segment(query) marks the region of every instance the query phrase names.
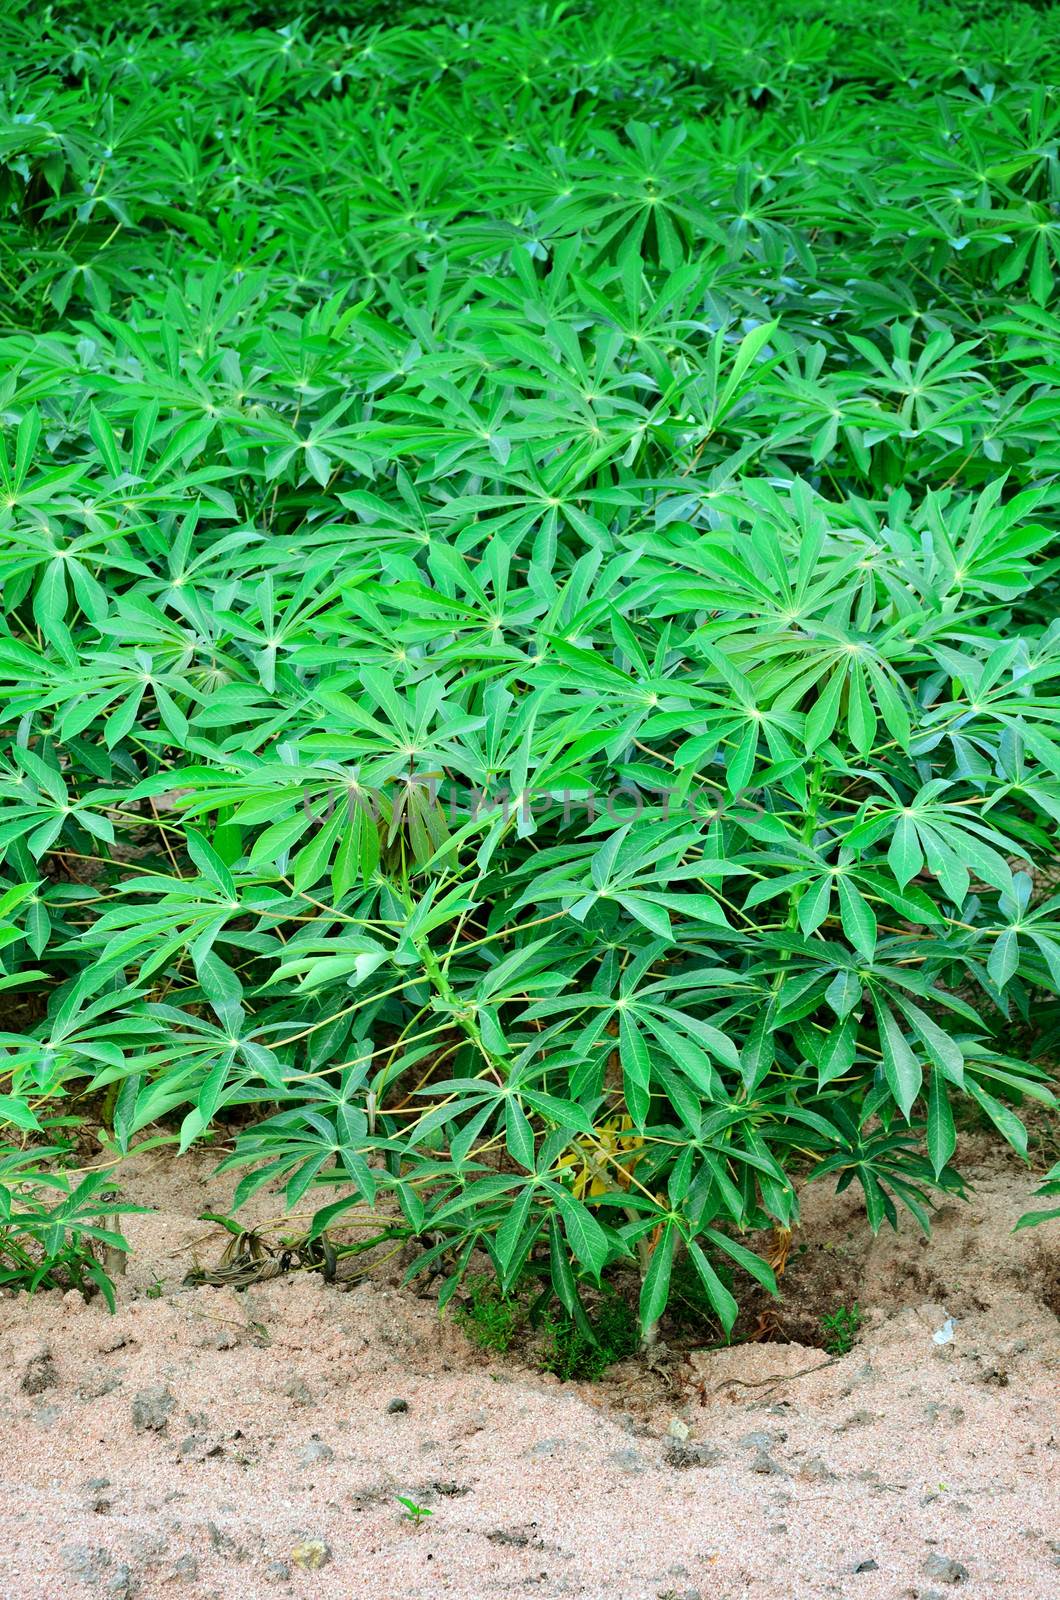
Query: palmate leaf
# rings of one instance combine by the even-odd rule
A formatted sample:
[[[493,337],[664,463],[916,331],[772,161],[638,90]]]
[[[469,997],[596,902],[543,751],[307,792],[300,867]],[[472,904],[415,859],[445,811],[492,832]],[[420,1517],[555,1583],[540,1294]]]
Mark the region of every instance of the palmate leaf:
[[[1051,1208],[1047,1207],[1022,1214],[1016,1224],[1016,1229],[1021,1229],[1055,1219],[1060,1213],[1060,1205]],[[1060,1162],[1052,1168],[1036,1191],[1037,1195],[1047,1197],[1060,1194]]]

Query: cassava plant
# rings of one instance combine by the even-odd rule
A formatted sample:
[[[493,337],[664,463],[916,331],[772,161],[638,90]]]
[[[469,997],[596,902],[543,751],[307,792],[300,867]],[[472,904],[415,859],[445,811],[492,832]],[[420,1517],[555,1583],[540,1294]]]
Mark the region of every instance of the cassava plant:
[[[623,1264],[639,1270],[642,1336],[655,1337],[679,1255],[727,1332],[748,1277],[773,1289],[773,1272],[740,1235],[798,1220],[796,1178],[858,1185],[873,1229],[907,1209],[926,1228],[935,1189],[958,1192],[957,1121],[974,1110],[1026,1158],[1022,1103],[1053,1101],[1034,1038],[1038,1003],[1060,989],[1060,899],[1051,890],[1060,795],[1056,530],[1060,377],[1057,11],[1027,7],[779,3],[443,7],[288,18],[248,4],[33,6],[14,0],[0,97],[0,685],[5,703],[0,791],[0,1258],[29,1230],[19,1281],[34,1282],[77,1189],[77,1121],[100,1116],[106,1162],[150,1141],[225,1138],[242,1198],[277,1180],[314,1234],[382,1223],[421,1246],[411,1270],[441,1274],[443,1304],[485,1251],[505,1293],[531,1268],[584,1333],[580,1286]],[[41,1183],[70,1188],[54,1212]]]

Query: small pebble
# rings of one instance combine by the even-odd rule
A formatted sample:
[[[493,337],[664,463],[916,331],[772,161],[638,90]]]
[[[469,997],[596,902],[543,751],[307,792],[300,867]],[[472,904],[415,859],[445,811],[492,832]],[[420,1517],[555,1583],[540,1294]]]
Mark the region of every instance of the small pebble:
[[[215,1441],[211,1441],[199,1434],[190,1434],[181,1441],[179,1448],[179,1456],[186,1460],[203,1461],[211,1457],[215,1457],[223,1453],[223,1447]]]
[[[301,1375],[294,1373],[288,1377],[282,1388],[282,1393],[291,1400],[294,1405],[301,1406],[311,1405],[314,1401],[314,1396]]]
[[[331,1560],[331,1549],[325,1541],[315,1538],[307,1538],[294,1546],[290,1552],[290,1560],[300,1571],[317,1571]]]
[[[664,1447],[663,1458],[666,1465],[678,1470],[712,1467],[724,1459],[723,1452],[716,1447],[706,1442],[671,1440]]]
[[[761,1431],[754,1431],[743,1436],[738,1442],[741,1448],[768,1450],[775,1441],[771,1434]]]
[[[111,1558],[109,1553],[105,1548],[82,1545],[71,1545],[63,1547],[61,1554],[65,1566],[70,1575],[82,1583],[91,1584],[98,1583],[109,1566]]]
[[[925,1559],[922,1569],[926,1576],[953,1585],[958,1585],[966,1581],[969,1575],[967,1568],[957,1560],[933,1552]]]
[[[122,1379],[120,1373],[109,1371],[105,1368],[96,1366],[87,1370],[77,1385],[77,1392],[80,1398],[87,1400],[99,1398],[114,1392],[122,1386]]]
[[[134,1429],[140,1433],[148,1431],[160,1431],[165,1428],[169,1417],[176,1404],[175,1397],[165,1385],[156,1384],[139,1391],[134,1397],[131,1404],[131,1416]]]
[[[57,1385],[58,1381],[58,1374],[50,1351],[46,1346],[42,1346],[31,1354],[25,1364],[21,1381],[21,1390],[28,1395],[37,1395]]]
[[[301,1465],[308,1466],[330,1462],[334,1457],[334,1451],[327,1443],[315,1438],[309,1441],[299,1453],[298,1458]]]
[[[103,1586],[104,1594],[111,1597],[115,1600],[131,1600],[139,1591],[139,1585],[135,1579],[129,1566],[122,1563],[107,1579]]]

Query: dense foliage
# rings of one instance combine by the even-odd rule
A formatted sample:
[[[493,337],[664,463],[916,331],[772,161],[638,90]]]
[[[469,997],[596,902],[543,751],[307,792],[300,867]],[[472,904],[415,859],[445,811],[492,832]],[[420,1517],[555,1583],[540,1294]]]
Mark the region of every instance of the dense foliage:
[[[621,1260],[640,1265],[644,1332],[658,1324],[678,1251],[728,1329],[745,1274],[773,1283],[739,1233],[797,1219],[793,1175],[859,1184],[873,1228],[905,1206],[926,1224],[933,1187],[957,1191],[955,1113],[972,1106],[1025,1155],[1022,1102],[1051,1100],[1032,1031],[1042,995],[1060,990],[1060,901],[1048,889],[1060,789],[1055,609],[1060,341],[1054,282],[1060,255],[1060,12],[1017,5],[635,3],[411,8],[382,25],[378,8],[324,8],[292,22],[251,4],[36,6],[15,1],[0,100],[0,571],[3,579],[0,909],[7,1031],[0,1035],[0,1251],[19,1282],[99,1272],[88,1251],[120,1154],[155,1139],[224,1140],[247,1193],[276,1177],[319,1235],[391,1216],[453,1290],[476,1247],[489,1250],[505,1291],[530,1266],[575,1317],[580,1285]],[[105,1118],[103,1156],[77,1153],[85,1111]]]

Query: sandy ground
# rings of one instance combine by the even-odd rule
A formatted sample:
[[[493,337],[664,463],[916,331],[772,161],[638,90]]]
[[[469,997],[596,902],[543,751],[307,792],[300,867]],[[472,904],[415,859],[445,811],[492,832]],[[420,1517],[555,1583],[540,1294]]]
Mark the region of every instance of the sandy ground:
[[[180,1286],[192,1258],[215,1261],[224,1238],[194,1218],[207,1200],[224,1200],[224,1188],[199,1160],[157,1157],[131,1179],[131,1197],[159,1208],[126,1224],[135,1252],[116,1316],[71,1294],[0,1299],[0,1597],[12,1600],[313,1596],[315,1600],[586,1596],[599,1600],[841,1600],[1054,1599],[1060,1594],[1058,1348],[1056,1229],[1010,1233],[1033,1188],[1026,1172],[982,1160],[971,1202],[944,1207],[928,1245],[911,1229],[866,1242],[854,1199],[810,1189],[781,1314],[787,1332],[812,1329],[818,1311],[856,1297],[867,1313],[860,1342],[838,1362],[811,1345],[770,1343],[674,1355],[657,1373],[629,1361],[601,1384],[565,1384],[479,1352],[432,1301],[378,1279],[329,1288],[317,1275],[299,1274],[242,1292]],[[397,1495],[409,1495],[434,1513],[416,1528],[403,1521]],[[948,1344],[932,1339],[948,1315],[957,1320]]]

